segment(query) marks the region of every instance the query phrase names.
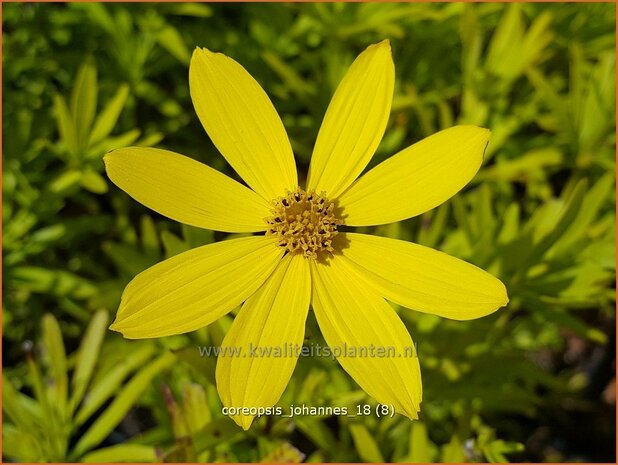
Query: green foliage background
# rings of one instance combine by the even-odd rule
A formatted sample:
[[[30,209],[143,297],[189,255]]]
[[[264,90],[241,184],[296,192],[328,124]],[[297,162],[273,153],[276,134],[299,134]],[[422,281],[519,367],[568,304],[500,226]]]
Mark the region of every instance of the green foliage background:
[[[615,4],[65,4],[3,4],[3,458],[20,461],[301,461],[486,461],[615,461]],[[264,86],[284,120],[301,168],[305,172],[319,124],[335,87],[354,57],[367,45],[390,37],[397,74],[395,98],[387,133],[371,165],[439,129],[463,122],[488,127],[494,131],[482,170],[462,193],[432,212],[405,222],[374,228],[372,232],[432,246],[486,268],[506,282],[511,301],[508,307],[478,321],[456,322],[401,309],[400,314],[419,346],[425,390],[420,422],[397,417],[260,418],[246,434],[222,415],[214,384],[214,359],[199,357],[196,345],[219,344],[233,316],[193,333],[159,340],[127,341],[107,330],[125,285],[138,272],[168,256],[224,237],[169,221],[133,201],[105,178],[102,157],[109,149],[131,145],[155,145],[183,153],[233,175],[202,129],[189,99],[188,64],[192,48],[203,45],[236,58]],[[333,360],[302,358],[279,405],[342,406],[373,403]],[[308,343],[324,343],[311,315],[307,324]]]

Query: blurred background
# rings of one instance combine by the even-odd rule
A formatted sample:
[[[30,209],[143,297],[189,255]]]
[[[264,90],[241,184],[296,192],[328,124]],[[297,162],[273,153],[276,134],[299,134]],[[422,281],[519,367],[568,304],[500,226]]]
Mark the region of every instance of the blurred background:
[[[494,462],[517,461],[615,461],[615,3],[529,4],[96,4],[6,4],[2,5],[3,147],[3,459],[9,461],[315,461]],[[391,39],[397,78],[389,127],[370,167],[435,131],[459,123],[482,125],[493,131],[483,168],[466,189],[440,207],[417,218],[364,231],[429,245],[485,268],[507,283],[510,306],[480,320],[459,323],[398,308],[419,349],[425,391],[420,420],[412,422],[402,417],[263,417],[246,433],[222,414],[214,382],[215,358],[199,357],[198,345],[219,345],[234,316],[230,315],[195,333],[155,340],[129,341],[108,330],[124,287],[140,270],[188,249],[226,236],[177,224],[139,205],[107,180],[101,157],[110,149],[132,145],[161,147],[183,153],[234,176],[203,131],[189,98],[188,65],[193,47],[204,46],[236,58],[262,84],[285,122],[302,173],[306,171],[315,137],[332,93],[352,60],[370,43]],[[375,405],[335,362],[324,358],[302,358],[279,405],[340,406]],[[307,323],[307,344],[324,343],[312,314]]]

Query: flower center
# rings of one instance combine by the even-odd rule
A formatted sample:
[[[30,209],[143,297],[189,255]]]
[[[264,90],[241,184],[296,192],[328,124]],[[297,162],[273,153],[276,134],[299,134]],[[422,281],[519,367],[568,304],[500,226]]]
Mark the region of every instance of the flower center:
[[[278,241],[277,245],[284,248],[290,253],[301,253],[307,258],[318,259],[319,254],[332,254],[334,250],[332,243],[334,238],[337,234],[337,227],[342,222],[333,214],[334,204],[325,197],[314,192],[306,192],[300,187],[284,196],[273,201],[272,216],[265,219],[268,225],[266,235],[276,236]]]

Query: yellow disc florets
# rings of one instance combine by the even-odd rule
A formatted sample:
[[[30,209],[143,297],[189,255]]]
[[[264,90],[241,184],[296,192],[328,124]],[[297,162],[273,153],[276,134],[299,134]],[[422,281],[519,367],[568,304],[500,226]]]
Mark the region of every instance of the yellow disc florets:
[[[272,216],[265,219],[268,225],[266,234],[277,238],[277,245],[284,248],[290,253],[299,253],[308,258],[317,259],[323,254],[333,254],[333,240],[337,233],[337,227],[342,222],[333,214],[334,204],[323,196],[310,191],[306,192],[300,187],[284,196],[273,201]]]

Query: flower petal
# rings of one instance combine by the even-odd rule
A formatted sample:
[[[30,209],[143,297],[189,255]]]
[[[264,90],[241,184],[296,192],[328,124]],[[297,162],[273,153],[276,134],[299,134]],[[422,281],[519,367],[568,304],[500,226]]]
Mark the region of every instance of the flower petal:
[[[157,212],[179,222],[198,227],[228,232],[254,232],[266,230],[264,218],[270,215],[270,208],[267,202],[248,188],[206,165],[185,156],[165,150],[150,148],[131,147],[112,151],[104,157],[107,174],[114,183],[137,201]]]
[[[346,189],[364,169],[373,155],[384,133],[389,116],[393,96],[394,82],[394,68],[389,40],[370,46],[358,56],[339,85],[327,110],[315,144],[308,176],[307,187],[319,193],[323,191],[332,199],[336,197]]]
[[[384,224],[403,220],[423,213],[443,203],[465,186],[474,176],[480,167],[490,134],[489,130],[473,126],[455,126],[432,135],[409,147],[381,163],[357,180],[339,199],[339,207],[343,209],[345,225],[360,226]]]
[[[353,263],[356,270],[380,295],[391,301],[408,308],[457,320],[465,320],[477,318],[490,314],[508,303],[507,292],[503,282],[478,267],[439,251],[416,244],[405,241],[363,234],[345,233],[348,245],[343,251],[343,259]]]
[[[273,271],[283,254],[280,248],[276,247],[271,239],[263,236],[253,236],[210,244],[184,252],[149,268],[135,277],[124,290],[116,319],[110,328],[121,333],[127,338],[152,338],[184,333],[198,329],[211,323],[239,305],[256,291]]]
[[[215,145],[230,164],[252,189],[269,201],[285,194],[287,190],[294,190],[297,186],[297,174],[292,150],[283,125],[269,98],[262,88],[240,64],[223,54],[197,48],[194,52],[191,61],[189,75],[190,91],[196,112],[206,131]]]
[[[216,372],[217,388],[224,405],[228,407],[272,407],[279,399],[286,387],[296,364],[299,351],[303,344],[305,323],[310,302],[311,284],[308,260],[300,255],[288,255],[279,264],[271,276],[258,291],[245,302],[224,339],[217,362]],[[253,420],[254,415],[234,415],[233,420],[247,431]],[[234,352],[241,351],[242,355]]]
[[[318,323],[326,341],[335,355],[341,350],[343,356],[337,358],[339,363],[366,392],[380,403],[394,406],[395,411],[413,419],[417,418],[422,396],[420,368],[412,340],[404,324],[386,301],[365,285],[364,281],[347,261],[336,255],[328,264],[312,263],[313,298],[312,303]],[[373,346],[377,355],[379,350],[388,356],[373,356],[369,353],[362,355],[361,351],[368,351]],[[351,350],[356,350],[358,357],[344,356]]]

